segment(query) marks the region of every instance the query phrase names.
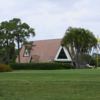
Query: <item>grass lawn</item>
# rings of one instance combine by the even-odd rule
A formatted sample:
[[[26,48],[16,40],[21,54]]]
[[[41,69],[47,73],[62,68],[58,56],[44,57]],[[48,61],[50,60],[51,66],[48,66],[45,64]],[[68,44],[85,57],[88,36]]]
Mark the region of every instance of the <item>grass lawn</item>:
[[[2,73],[0,73],[0,100],[100,100],[100,69],[88,69],[76,70],[76,69],[74,70],[37,70],[31,71],[33,70],[23,71],[17,71]]]

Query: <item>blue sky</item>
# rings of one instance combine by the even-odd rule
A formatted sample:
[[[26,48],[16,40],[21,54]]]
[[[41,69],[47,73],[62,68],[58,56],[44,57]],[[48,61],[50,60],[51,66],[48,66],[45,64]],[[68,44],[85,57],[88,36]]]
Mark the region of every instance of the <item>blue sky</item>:
[[[88,29],[94,33],[96,35],[94,36],[99,36],[100,30],[100,0],[0,0],[0,22],[14,18],[19,18],[24,22],[28,23],[29,25],[35,29],[36,35],[33,39],[32,37],[31,40],[49,39],[52,38],[61,38],[63,37],[66,30],[69,26],[76,27],[80,27]]]

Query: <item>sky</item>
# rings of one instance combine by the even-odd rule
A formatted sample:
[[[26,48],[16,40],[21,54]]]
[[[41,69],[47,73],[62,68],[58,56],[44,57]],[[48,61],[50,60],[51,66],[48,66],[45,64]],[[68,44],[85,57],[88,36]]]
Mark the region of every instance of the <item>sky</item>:
[[[62,38],[64,35],[69,26],[74,27],[79,27],[87,29],[89,29],[96,37],[99,36],[100,30],[100,0],[0,0],[0,22],[4,21],[8,21],[14,18],[19,18],[23,21],[21,22],[25,22],[33,28],[35,29],[36,36],[33,39],[33,37],[29,40],[38,40],[47,39]]]

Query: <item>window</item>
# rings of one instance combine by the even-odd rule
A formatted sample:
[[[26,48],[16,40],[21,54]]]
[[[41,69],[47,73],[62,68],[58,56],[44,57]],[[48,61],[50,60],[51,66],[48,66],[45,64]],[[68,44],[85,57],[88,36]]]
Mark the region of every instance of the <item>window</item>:
[[[24,55],[25,57],[30,56],[30,50],[26,48],[25,47]]]
[[[59,54],[57,59],[67,59],[67,57],[63,48],[62,48]]]
[[[60,62],[65,61],[63,62],[68,61],[72,61],[71,57],[68,51],[65,47],[60,46],[60,48],[59,48],[54,60],[57,61],[62,61]]]

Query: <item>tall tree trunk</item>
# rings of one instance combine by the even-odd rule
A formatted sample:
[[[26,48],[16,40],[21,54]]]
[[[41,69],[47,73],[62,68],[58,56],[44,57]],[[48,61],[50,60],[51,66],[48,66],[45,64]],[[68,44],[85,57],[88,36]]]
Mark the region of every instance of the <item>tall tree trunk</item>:
[[[72,46],[70,47],[72,48],[70,48],[66,46],[67,50],[68,50],[72,60],[72,64],[74,67],[75,68],[76,68],[76,64],[75,57],[75,51],[74,51]]]
[[[20,63],[20,39],[18,38],[20,38],[18,33],[17,39],[18,51],[18,63]]]
[[[76,54],[76,68],[80,68],[79,59],[79,53],[77,49]]]

